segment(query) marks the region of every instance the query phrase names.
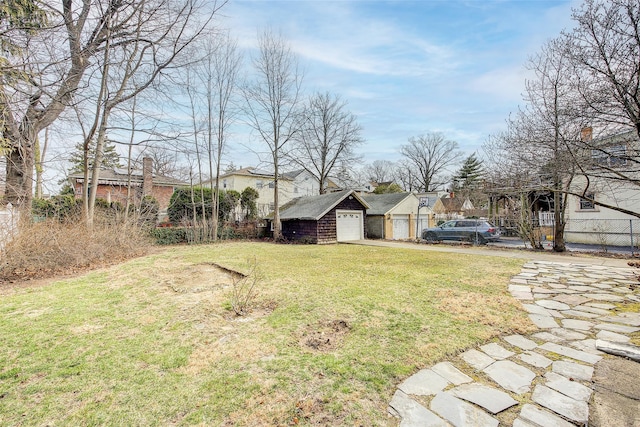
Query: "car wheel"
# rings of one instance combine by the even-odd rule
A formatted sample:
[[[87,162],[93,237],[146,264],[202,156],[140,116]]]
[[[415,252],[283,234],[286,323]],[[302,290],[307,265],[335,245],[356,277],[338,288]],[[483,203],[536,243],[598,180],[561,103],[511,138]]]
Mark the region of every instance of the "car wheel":
[[[471,237],[471,241],[475,244],[479,245],[483,245],[487,244],[487,240],[480,234],[476,233],[473,233]]]
[[[425,236],[425,240],[430,243],[433,243],[438,241],[437,235],[436,234],[432,232],[428,232]]]

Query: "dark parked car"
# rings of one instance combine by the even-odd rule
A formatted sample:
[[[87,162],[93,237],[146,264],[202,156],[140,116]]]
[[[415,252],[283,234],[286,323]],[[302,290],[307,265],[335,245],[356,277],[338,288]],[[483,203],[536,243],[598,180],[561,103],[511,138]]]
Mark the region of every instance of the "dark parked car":
[[[498,228],[494,226],[486,220],[466,219],[462,220],[452,220],[444,223],[437,227],[424,229],[421,238],[429,242],[434,242],[442,240],[454,240],[467,241],[479,244],[484,244],[490,241],[494,241],[498,240],[500,236],[500,232]]]

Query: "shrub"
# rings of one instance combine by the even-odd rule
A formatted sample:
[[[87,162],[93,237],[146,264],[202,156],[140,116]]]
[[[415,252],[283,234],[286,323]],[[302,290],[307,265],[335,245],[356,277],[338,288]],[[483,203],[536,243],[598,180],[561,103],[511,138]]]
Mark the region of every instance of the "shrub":
[[[108,264],[146,253],[149,241],[139,228],[130,224],[122,224],[112,225],[110,220],[97,214],[94,227],[89,230],[82,221],[60,221],[55,217],[40,222],[22,221],[15,236],[5,245],[0,255],[0,280],[42,277],[63,273],[67,273],[97,265]]]
[[[161,245],[172,245],[186,243],[187,241],[187,234],[185,228],[179,227],[160,227],[158,228],[154,228],[150,230],[150,235],[154,240],[156,244]]]
[[[258,268],[258,262],[255,258],[247,262],[248,274],[234,276],[233,281],[231,300],[231,306],[235,314],[239,316],[243,316],[249,313],[253,308],[255,304],[255,300],[257,295],[257,291],[256,287],[261,280],[261,274]]]

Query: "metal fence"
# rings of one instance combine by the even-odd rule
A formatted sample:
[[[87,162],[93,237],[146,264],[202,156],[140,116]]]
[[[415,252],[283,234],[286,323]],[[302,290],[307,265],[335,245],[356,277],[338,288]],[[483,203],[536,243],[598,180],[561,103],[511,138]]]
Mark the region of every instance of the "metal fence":
[[[640,253],[640,219],[567,219],[564,231],[564,239],[567,244],[584,245],[592,246],[591,249],[605,252],[616,250],[621,250],[625,252]],[[554,241],[554,224],[552,216],[539,217],[534,215],[531,220],[531,224],[539,237],[541,241]],[[495,218],[493,223],[501,229],[502,237],[518,237],[518,221],[505,218]]]
[[[601,247],[605,250],[609,247],[628,247],[636,252],[640,246],[640,219],[571,219],[566,222],[564,236],[566,241],[572,243],[577,243],[593,245],[597,245]]]

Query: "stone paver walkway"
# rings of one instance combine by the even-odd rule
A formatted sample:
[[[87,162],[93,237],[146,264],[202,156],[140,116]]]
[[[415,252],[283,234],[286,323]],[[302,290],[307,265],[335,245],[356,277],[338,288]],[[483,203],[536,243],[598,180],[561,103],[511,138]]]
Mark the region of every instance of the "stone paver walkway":
[[[630,340],[629,335],[640,330],[640,312],[617,311],[618,304],[639,303],[640,295],[632,269],[582,264],[570,264],[542,261],[532,261],[525,264],[521,272],[511,280],[509,291],[520,301],[539,331],[527,337],[519,335],[504,336],[497,341],[468,350],[450,361],[440,363],[418,372],[400,384],[389,405],[389,413],[400,419],[400,426],[511,426],[518,427],[587,425],[589,420],[589,403],[594,390],[594,366],[605,357],[617,357],[604,354],[596,348],[597,339],[626,344]]]

